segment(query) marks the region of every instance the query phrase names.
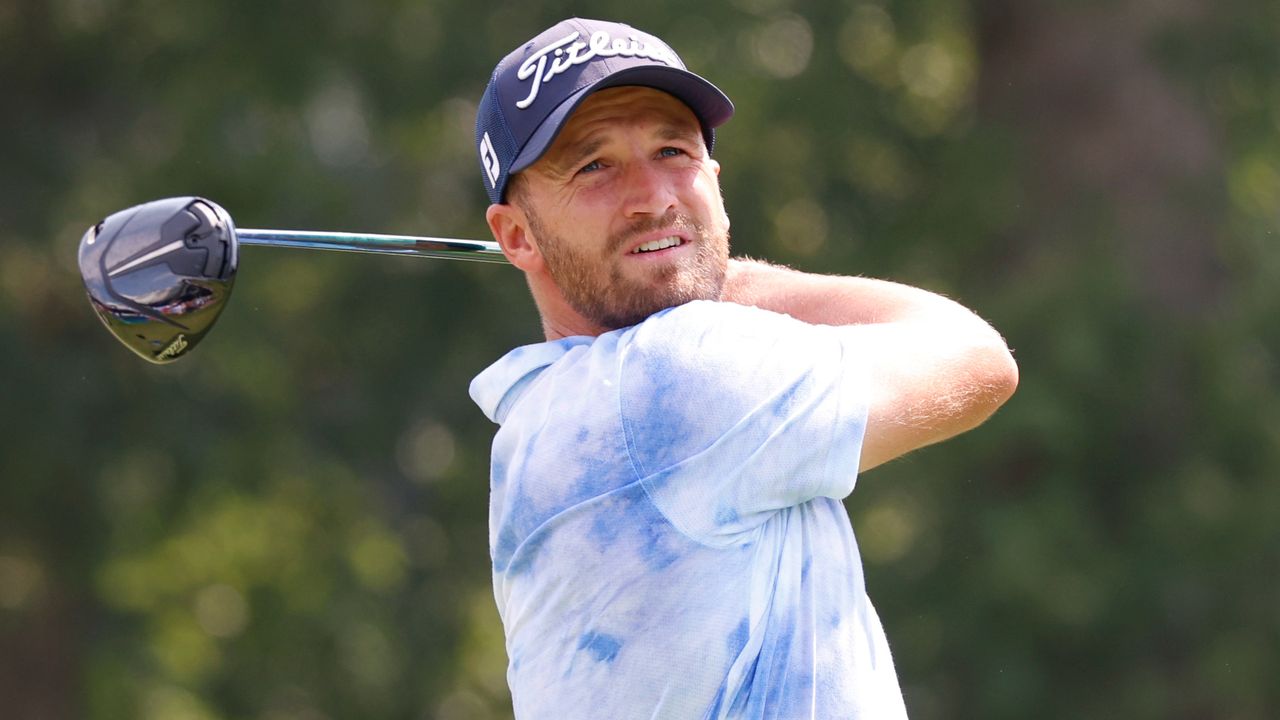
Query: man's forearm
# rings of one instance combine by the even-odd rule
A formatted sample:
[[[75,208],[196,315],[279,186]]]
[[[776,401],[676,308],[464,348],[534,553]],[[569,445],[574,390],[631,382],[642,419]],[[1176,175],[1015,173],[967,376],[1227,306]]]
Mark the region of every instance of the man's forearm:
[[[940,295],[898,283],[867,278],[806,273],[754,260],[734,258],[729,261],[722,299],[790,315],[811,324],[844,325],[907,322],[955,321],[984,323],[966,308]]]

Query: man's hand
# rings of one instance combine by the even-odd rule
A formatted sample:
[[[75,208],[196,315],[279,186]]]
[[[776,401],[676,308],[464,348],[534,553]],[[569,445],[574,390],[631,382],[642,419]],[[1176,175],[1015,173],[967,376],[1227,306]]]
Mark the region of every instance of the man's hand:
[[[920,447],[943,440],[980,425],[1013,394],[1018,382],[1018,369],[1004,340],[989,324],[963,306],[934,293],[891,282],[863,278],[808,274],[756,261],[730,259],[722,299],[783,313],[812,324],[846,326],[859,361],[868,368],[869,415],[859,468],[862,472]]]

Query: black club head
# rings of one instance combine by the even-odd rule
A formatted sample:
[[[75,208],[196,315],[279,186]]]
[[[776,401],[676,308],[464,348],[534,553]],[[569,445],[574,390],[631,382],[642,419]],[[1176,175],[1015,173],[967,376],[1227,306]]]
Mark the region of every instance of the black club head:
[[[108,329],[131,350],[153,363],[168,363],[188,353],[210,329],[230,294],[238,263],[238,245],[234,226],[228,213],[212,201],[196,197],[177,197],[150,202],[114,213],[84,233],[79,246],[79,266],[91,303]]]

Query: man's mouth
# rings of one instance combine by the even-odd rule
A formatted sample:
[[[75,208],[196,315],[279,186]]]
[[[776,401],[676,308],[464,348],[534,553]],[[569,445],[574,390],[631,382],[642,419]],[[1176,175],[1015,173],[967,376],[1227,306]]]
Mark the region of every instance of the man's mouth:
[[[631,251],[631,254],[639,254],[655,252],[683,244],[683,240],[676,236],[669,236],[641,244]]]

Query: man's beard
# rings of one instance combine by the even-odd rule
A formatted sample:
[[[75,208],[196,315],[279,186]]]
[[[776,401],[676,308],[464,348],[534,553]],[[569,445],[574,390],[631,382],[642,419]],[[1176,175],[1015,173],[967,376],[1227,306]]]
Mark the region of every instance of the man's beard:
[[[727,228],[719,229],[718,234],[685,215],[673,211],[662,217],[640,221],[608,239],[597,257],[573,248],[560,238],[547,233],[538,217],[528,212],[529,221],[552,278],[571,307],[586,319],[608,330],[636,325],[654,313],[695,300],[719,300],[727,267],[729,241]],[[624,276],[616,260],[618,251],[641,234],[668,227],[684,232],[696,246],[694,254],[675,263],[652,269],[643,282]]]

